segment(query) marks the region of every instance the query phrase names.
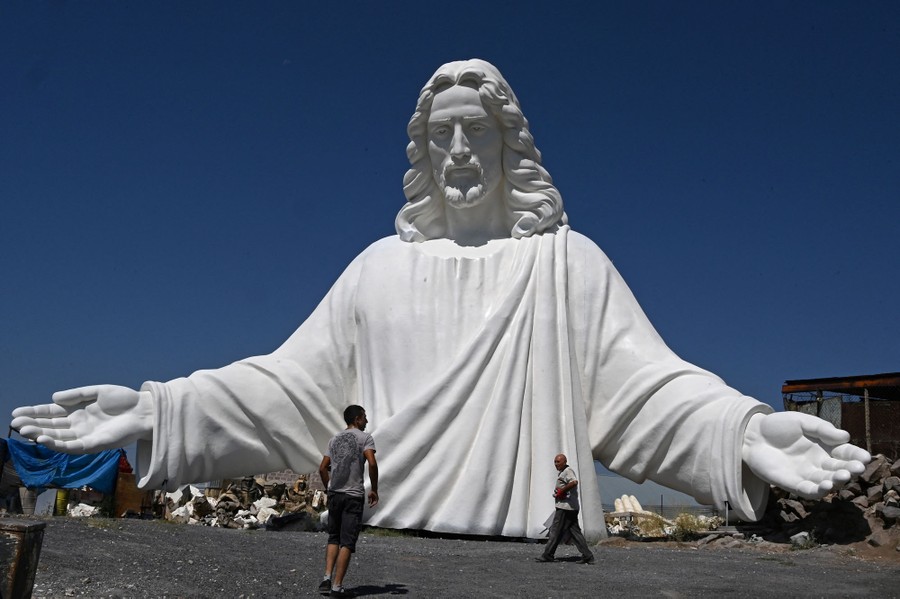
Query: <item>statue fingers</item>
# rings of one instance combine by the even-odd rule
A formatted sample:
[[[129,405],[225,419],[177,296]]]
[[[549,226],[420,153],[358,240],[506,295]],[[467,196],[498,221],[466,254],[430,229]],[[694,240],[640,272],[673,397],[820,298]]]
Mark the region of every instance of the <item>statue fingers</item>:
[[[67,429],[71,428],[72,424],[68,417],[60,417],[58,418],[39,418],[33,419],[32,425],[46,429]]]
[[[850,481],[852,477],[851,472],[846,469],[837,469],[832,472],[831,479],[834,485],[832,486],[841,486]]]
[[[34,426],[23,427],[21,434],[30,438],[34,439],[39,443],[45,444],[41,439],[51,439],[55,441],[72,441],[80,438],[80,435],[68,428],[63,429],[45,428]]]
[[[29,418],[27,423],[17,422],[18,420],[25,420],[21,418],[13,421],[12,426],[24,437],[35,440],[46,432],[43,429],[32,424],[33,421]]]
[[[827,481],[831,482],[833,487],[842,485],[849,481],[852,477],[852,473],[847,469],[850,463],[828,457],[823,460],[819,468],[814,468],[807,472],[800,473],[804,478],[812,482],[820,484]]]
[[[14,409],[12,413],[13,418],[16,419],[21,417],[34,419],[41,417],[58,417],[65,416],[70,412],[67,409],[54,403],[55,404],[43,404],[32,406],[24,406]]]
[[[819,482],[815,482],[810,480],[805,480],[798,484],[794,490],[800,496],[807,499],[819,499],[825,496],[834,486],[833,482],[829,479],[826,479]]]
[[[52,398],[53,402],[61,406],[75,406],[96,401],[104,385],[94,385],[69,389],[53,393]]]
[[[815,417],[810,417],[800,420],[801,428],[804,434],[808,437],[812,437],[819,440],[826,445],[835,446],[845,444],[849,441],[850,437],[849,433],[837,428],[829,422]]]
[[[858,474],[863,472],[866,466],[871,460],[871,456],[868,451],[849,443],[845,443],[834,448],[831,453],[832,457],[842,460],[847,464],[846,468],[854,474]]]
[[[847,482],[853,475],[862,473],[865,468],[863,462],[855,460],[846,460],[829,457],[823,461],[821,467],[833,477],[838,474],[842,482]]]
[[[81,439],[66,440],[62,440],[46,435],[37,437],[36,441],[41,444],[49,448],[62,453],[79,454],[88,453],[84,448],[84,443]]]
[[[829,456],[823,459],[820,465],[821,469],[830,474],[843,470],[847,471],[849,465],[853,463]]]

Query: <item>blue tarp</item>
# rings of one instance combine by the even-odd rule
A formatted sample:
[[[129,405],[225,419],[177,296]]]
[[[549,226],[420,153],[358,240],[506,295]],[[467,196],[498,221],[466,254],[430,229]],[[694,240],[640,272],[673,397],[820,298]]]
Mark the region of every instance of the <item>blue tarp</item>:
[[[29,488],[42,489],[50,487],[67,489],[89,486],[102,493],[111,494],[114,490],[120,457],[125,453],[123,449],[106,450],[96,454],[80,455],[71,455],[57,452],[39,444],[19,441],[14,439],[5,439],[14,466],[25,486]]]

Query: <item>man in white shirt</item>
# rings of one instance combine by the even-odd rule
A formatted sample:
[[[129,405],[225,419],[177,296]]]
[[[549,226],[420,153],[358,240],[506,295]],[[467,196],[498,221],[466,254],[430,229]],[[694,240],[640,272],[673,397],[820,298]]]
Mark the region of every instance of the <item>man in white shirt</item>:
[[[553,494],[555,501],[555,513],[545,548],[541,556],[537,558],[537,562],[552,562],[559,544],[567,537],[571,538],[582,557],[579,563],[584,564],[595,564],[595,559],[588,546],[579,524],[578,519],[579,514],[578,481],[574,471],[567,463],[567,457],[563,454],[558,454],[554,459],[554,465],[559,472]]]

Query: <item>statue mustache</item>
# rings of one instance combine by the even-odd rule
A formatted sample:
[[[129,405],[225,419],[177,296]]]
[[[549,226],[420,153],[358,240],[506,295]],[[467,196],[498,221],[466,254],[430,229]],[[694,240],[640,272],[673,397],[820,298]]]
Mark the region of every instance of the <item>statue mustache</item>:
[[[442,171],[442,177],[444,181],[447,181],[448,177],[455,172],[459,172],[474,169],[479,180],[483,179],[483,170],[481,166],[478,162],[471,161],[464,164],[449,164],[444,167]]]

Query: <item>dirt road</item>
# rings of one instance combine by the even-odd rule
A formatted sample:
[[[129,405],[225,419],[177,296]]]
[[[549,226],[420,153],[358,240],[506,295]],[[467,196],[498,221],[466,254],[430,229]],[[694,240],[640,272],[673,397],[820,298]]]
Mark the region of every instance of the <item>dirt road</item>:
[[[364,596],[405,595],[412,597],[713,597],[875,597],[882,599],[900,596],[900,561],[873,561],[847,555],[847,549],[821,548],[799,551],[769,551],[613,541],[596,547],[597,565],[576,564],[577,553],[570,547],[560,547],[557,563],[541,564],[534,561],[542,547],[533,543],[427,538],[363,533],[345,584]],[[325,533],[246,531],[171,524],[160,521],[42,518],[48,522],[34,589],[34,597],[313,597],[323,569]]]

